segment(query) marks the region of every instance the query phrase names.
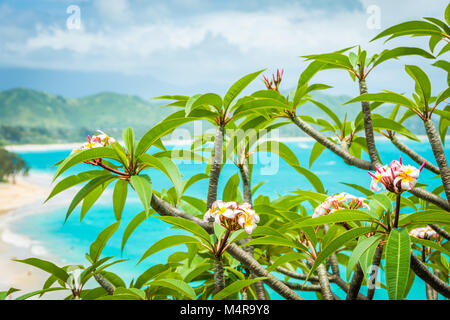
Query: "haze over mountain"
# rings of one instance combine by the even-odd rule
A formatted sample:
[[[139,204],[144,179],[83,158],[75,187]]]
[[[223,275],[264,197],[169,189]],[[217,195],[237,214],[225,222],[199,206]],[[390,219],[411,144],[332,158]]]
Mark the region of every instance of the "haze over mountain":
[[[85,140],[87,135],[93,134],[96,130],[100,129],[115,137],[121,137],[121,131],[129,126],[135,129],[137,138],[141,136],[154,125],[173,112],[175,108],[160,107],[163,103],[157,100],[145,100],[138,96],[108,92],[104,92],[80,98],[69,98],[29,89],[18,88],[0,92],[0,141],[7,144],[41,143],[77,142]],[[354,118],[360,111],[360,104],[341,105],[352,97],[343,95],[335,96],[319,92],[314,94],[314,98],[323,103],[331,109],[343,120],[346,115],[349,120]],[[311,103],[306,103],[298,108],[298,114],[310,116],[314,118],[321,117],[327,119],[327,115]],[[287,125],[280,129],[279,136],[306,136],[303,132],[293,125]],[[407,125],[416,134],[420,133],[420,123],[413,121]],[[377,113],[387,115],[390,111],[390,106],[377,108]]]

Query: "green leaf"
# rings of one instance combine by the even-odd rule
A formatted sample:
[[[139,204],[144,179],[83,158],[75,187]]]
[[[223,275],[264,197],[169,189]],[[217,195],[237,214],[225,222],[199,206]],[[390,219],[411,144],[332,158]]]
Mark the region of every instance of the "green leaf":
[[[381,193],[377,194],[373,194],[368,198],[372,199],[378,204],[386,211],[388,212],[392,212],[393,208],[392,205],[392,201],[384,194]]]
[[[116,222],[107,227],[103,230],[100,232],[95,241],[91,244],[90,248],[89,257],[93,260],[91,261],[96,262],[99,258],[107,242],[111,237],[117,230],[119,228],[120,222],[121,221],[116,221]]]
[[[200,226],[196,223],[192,221],[184,219],[184,218],[169,216],[159,216],[158,219],[170,224],[177,226],[187,231],[192,233],[197,236],[203,239],[208,243],[210,239],[210,235]]]
[[[128,187],[128,181],[119,179],[116,183],[114,188],[113,195],[113,207],[116,220],[121,220],[122,213],[126,202]]]
[[[238,292],[244,288],[249,286],[257,282],[267,279],[267,277],[261,277],[259,278],[235,281],[223,289],[212,297],[212,300],[222,300],[231,295]]]
[[[67,290],[67,288],[55,287],[51,287],[53,288],[48,288],[39,290],[29,293],[23,295],[16,298],[15,300],[25,300],[29,298],[37,295],[41,295],[45,293],[54,291]]]
[[[252,81],[262,73],[266,69],[251,73],[243,77],[233,84],[229,89],[225,95],[223,100],[223,104],[225,111],[226,112],[234,99],[249,85]]]
[[[144,134],[144,135],[139,141],[136,148],[135,155],[136,158],[140,156],[144,153],[162,137],[173,131],[173,130],[181,125],[191,121],[196,120],[196,118],[188,117],[182,118],[177,118],[169,120],[164,120],[157,124],[151,129]]]
[[[367,221],[371,222],[375,220],[373,217],[364,211],[351,209],[342,209],[336,211],[331,214],[323,216],[313,218],[309,218],[297,224],[297,228],[300,228],[310,226],[316,226],[326,224],[347,222],[362,221]]]
[[[386,118],[376,118],[374,117],[372,121],[373,123],[373,127],[377,129],[385,129],[394,131],[412,140],[420,142],[420,139],[419,139],[410,131],[407,128],[400,124],[396,121]]]
[[[378,235],[367,238],[363,237],[360,238],[356,247],[354,248],[347,264],[347,279],[351,277],[350,276],[352,272],[359,260],[361,256],[365,253],[367,249],[373,245],[375,243],[379,242],[379,241],[382,237],[382,235]]]
[[[308,83],[313,76],[318,72],[323,69],[326,64],[326,63],[318,61],[312,61],[301,74],[298,81],[297,88],[297,89]]]
[[[269,268],[267,268],[267,271],[271,272],[275,270],[278,267],[282,265],[291,261],[297,261],[301,259],[305,258],[305,255],[297,252],[290,252],[281,256],[274,261],[272,265],[271,264]]]
[[[355,102],[367,101],[371,101],[388,103],[399,104],[407,107],[411,109],[415,108],[414,102],[408,98],[402,95],[392,92],[385,92],[381,93],[369,93],[363,94],[359,96],[344,103],[344,105]]]
[[[149,286],[153,287],[154,286],[159,286],[171,289],[176,291],[191,300],[195,300],[197,296],[193,288],[190,286],[185,282],[181,280],[176,279],[172,279],[168,278],[170,279],[158,279],[153,281],[149,283]]]
[[[327,114],[335,123],[338,127],[342,127],[342,124],[338,116],[330,109],[322,103],[318,101],[316,101],[312,99],[307,99],[314,104]]]
[[[438,35],[442,32],[440,28],[431,23],[423,21],[419,21],[415,20],[416,21],[409,21],[395,25],[383,31],[376,36],[371,41],[387,36],[392,36],[388,40],[395,36],[408,35]]]
[[[152,183],[150,179],[151,178],[146,175],[142,175],[138,176],[131,176],[130,178],[130,182],[138,195],[140,200],[144,207],[144,210],[147,216],[149,215],[150,206],[152,195]]]
[[[450,257],[450,250],[449,250],[435,242],[436,241],[433,241],[417,238],[413,236],[410,237],[411,242],[427,247],[434,249],[440,252],[445,254]]]
[[[142,154],[139,159],[141,163],[146,165],[145,169],[146,168],[155,168],[161,171],[170,179],[173,184],[176,191],[177,197],[178,201],[183,193],[183,183],[181,178],[181,174],[178,168],[173,161],[168,158],[163,157],[157,158],[151,155],[147,154]]]
[[[449,26],[450,24],[450,4],[447,5],[444,15],[445,19],[445,20]]]
[[[82,221],[84,217],[90,209],[103,193],[107,186],[112,180],[112,179],[107,181],[101,185],[97,186],[97,187],[84,197],[81,209],[80,216],[80,221]]]
[[[142,211],[133,218],[127,226],[124,232],[122,239],[121,250],[121,255],[122,253],[126,243],[131,235],[138,226],[150,216],[148,215],[147,215],[145,211]],[[151,208],[151,213],[154,212],[153,208],[152,210]]]
[[[53,263],[52,262],[36,258],[27,258],[29,259],[20,260],[12,259],[15,261],[30,265],[40,269],[51,274],[60,280],[65,283],[68,279],[69,275],[65,270],[57,266]]]
[[[86,181],[91,180],[95,178],[106,174],[107,172],[104,170],[94,170],[90,171],[82,172],[81,173],[67,177],[60,181],[53,189],[48,197],[45,201],[46,202],[53,197],[58,194],[76,185]]]
[[[426,51],[422,49],[413,47],[399,47],[392,49],[383,51],[378,57],[373,65],[373,67],[387,60],[394,58],[398,58],[399,56],[414,55],[419,55],[426,58],[430,59],[434,59],[435,57]]]
[[[431,83],[428,77],[424,71],[420,68],[416,66],[412,65],[405,65],[405,69],[408,74],[413,78],[420,90],[421,91],[417,92],[423,99],[426,105],[428,102],[431,96]]]
[[[291,239],[288,239],[275,236],[264,236],[264,237],[253,239],[250,241],[244,244],[243,246],[256,245],[269,245],[280,246],[284,246],[292,248],[296,248],[300,250],[307,250],[305,246],[304,246],[298,242]]]
[[[167,270],[169,269],[168,265],[157,264],[157,265],[152,266],[139,276],[135,283],[134,282],[134,287],[139,289],[143,286],[150,280]]]
[[[122,136],[129,155],[133,156],[134,154],[135,137],[134,132],[132,128],[128,127],[128,128],[123,130],[123,132]]]
[[[56,171],[54,176],[53,181],[64,172],[70,168],[80,163],[96,159],[101,159],[106,158],[115,160],[119,161],[121,160],[113,149],[109,147],[97,147],[99,148],[88,149],[76,152],[70,155],[61,162]]]
[[[240,180],[238,172],[232,176],[230,178],[227,182],[224,188],[223,193],[222,200],[226,202],[231,201],[236,201],[238,196]]]
[[[406,229],[399,230],[397,229],[392,229],[386,245],[386,261],[385,266],[387,290],[390,300],[399,300],[403,299],[406,290],[410,268],[410,263],[411,247],[409,235]]]
[[[81,201],[98,187],[104,185],[102,184],[106,184],[116,178],[117,177],[109,173],[102,176],[97,177],[90,181],[84,186],[80,189],[74,197],[70,205],[66,214],[65,221],[66,222],[70,215],[76,207]]]
[[[321,263],[333,253],[341,247],[350,241],[362,235],[372,231],[372,227],[358,227],[360,228],[355,228],[347,231],[343,233],[328,243],[320,253],[316,259],[313,266],[308,275],[308,279]]]
[[[441,223],[450,225],[450,213],[443,210],[424,210],[426,211],[421,211],[409,214],[401,215],[399,221],[399,225],[403,226],[404,225],[410,223],[419,224],[423,224],[434,223],[439,224]]]
[[[143,260],[156,253],[167,248],[182,244],[196,243],[200,243],[200,240],[196,237],[189,235],[173,235],[164,238],[156,242],[143,254],[138,263],[142,262]]]
[[[185,109],[186,116],[189,116],[193,110],[200,107],[204,105],[208,105],[213,106],[216,110],[220,111],[222,107],[222,98],[218,95],[214,93],[208,93],[200,95],[196,95],[192,97],[187,101]]]

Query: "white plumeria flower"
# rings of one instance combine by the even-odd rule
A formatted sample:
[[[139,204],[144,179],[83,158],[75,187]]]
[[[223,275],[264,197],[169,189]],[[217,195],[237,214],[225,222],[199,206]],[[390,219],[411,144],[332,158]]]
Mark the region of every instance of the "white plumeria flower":
[[[427,227],[418,228],[414,229],[409,232],[410,235],[416,237],[416,238],[427,239],[433,239],[431,238],[437,239],[439,235],[429,226],[425,226]]]
[[[405,191],[408,191],[414,188],[420,173],[423,168],[425,163],[418,169],[410,165],[403,165],[401,157],[399,161],[395,160],[390,163],[389,166],[385,166],[377,168],[375,173],[368,172],[372,179],[370,186],[371,190],[376,192],[381,190],[379,183],[387,190],[394,193],[399,194]]]
[[[406,191],[411,189],[414,188],[420,173],[420,170],[410,165],[406,165],[408,166],[403,166],[398,170],[397,175],[397,176],[394,181],[394,185],[396,185],[400,182],[401,189]]]
[[[362,197],[357,197],[352,195],[348,193],[343,192],[338,194],[330,196],[322,203],[315,208],[312,218],[320,217],[321,216],[328,215],[338,210],[345,209],[351,209],[368,208],[367,202],[365,203],[366,199]]]
[[[111,144],[115,142],[115,139],[110,137],[103,132],[104,131],[96,130],[101,133],[99,135],[95,135],[92,137],[88,136],[88,142],[79,147],[72,150],[71,154],[79,151],[101,147]]]
[[[205,221],[209,221],[211,217],[214,218],[214,222],[223,226],[230,231],[234,231],[243,228],[246,232],[250,234],[256,227],[256,225],[259,221],[259,217],[252,208],[251,204],[245,203],[241,204],[240,206],[238,202],[225,202],[218,200],[213,203],[213,204],[209,210],[205,213],[204,218]]]

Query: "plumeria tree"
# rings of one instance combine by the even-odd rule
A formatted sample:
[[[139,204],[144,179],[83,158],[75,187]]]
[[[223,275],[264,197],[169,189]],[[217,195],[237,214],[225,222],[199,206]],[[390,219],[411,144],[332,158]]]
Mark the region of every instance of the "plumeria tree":
[[[59,179],[48,198],[84,182],[67,209],[66,221],[81,203],[81,220],[109,185],[113,184],[112,213],[117,221],[103,230],[91,245],[84,264],[60,266],[34,257],[19,261],[39,268],[51,274],[41,290],[17,297],[24,299],[51,291],[65,290],[69,299],[269,299],[268,286],[285,299],[302,300],[302,291],[314,291],[319,299],[334,300],[339,299],[335,288],[342,290],[348,300],[372,300],[376,290],[386,290],[390,299],[405,299],[415,281],[425,281],[427,299],[437,299],[438,295],[450,298],[449,273],[450,171],[444,150],[445,140],[450,119],[448,106],[449,88],[432,97],[430,79],[419,66],[405,65],[405,72],[411,77],[414,90],[412,97],[390,91],[370,94],[367,84],[376,67],[386,61],[412,55],[442,69],[448,87],[450,70],[447,60],[440,60],[449,49],[450,9],[448,5],[443,20],[435,18],[406,22],[386,29],[373,39],[402,37],[408,35],[429,37],[429,48],[401,47],[385,50],[371,56],[358,46],[329,53],[306,55],[306,68],[300,75],[295,90],[286,94],[282,89],[283,69],[272,76],[263,75],[261,89],[244,96],[242,91],[265,71],[259,71],[246,75],[233,84],[223,97],[215,93],[203,93],[192,96],[168,95],[157,98],[172,101],[167,105],[181,108],[153,127],[137,141],[131,128],[124,130],[121,143],[100,131],[58,164],[55,180],[73,167],[85,163],[90,167],[82,172]],[[166,263],[152,265],[129,284],[107,268],[124,260],[102,256],[103,250],[120,225],[129,188],[137,193],[144,209],[133,217],[123,233],[121,251],[138,226],[151,216],[185,232],[158,239],[143,254],[138,263],[145,263],[151,255],[177,245],[186,245],[186,251],[173,253]],[[309,168],[327,148],[355,170],[367,170],[367,181],[350,185],[359,195],[342,192],[328,195],[326,186],[314,172],[302,166],[295,153],[280,141],[267,139],[267,133],[283,126],[294,126],[316,141],[309,154]],[[274,199],[255,193],[262,183],[253,185],[253,157],[259,152],[273,152],[310,183]],[[361,111],[352,119],[336,115],[330,107],[314,99],[313,91],[329,89],[328,84],[312,83],[315,74],[329,69],[343,69],[358,86],[360,94],[347,103],[361,102]],[[162,139],[180,126],[205,120],[215,127],[215,134],[203,134],[195,139],[190,149],[167,150]],[[411,140],[419,140],[404,121],[416,115],[422,120],[435,159],[426,159],[400,139],[399,135]],[[191,160],[206,164],[206,170],[184,179],[174,159]],[[375,138],[377,133],[391,141],[398,149],[397,159],[381,159]],[[148,169],[158,170],[170,179],[172,186],[166,190],[152,183],[152,173]],[[432,190],[420,181],[423,170],[428,170],[440,179],[440,185]],[[208,189],[197,197],[188,196],[185,191],[202,179],[208,179]],[[306,102],[327,114],[327,119],[315,118],[301,113]],[[223,181],[222,168],[226,162],[236,164],[236,173],[227,181]],[[387,118],[376,112],[385,103],[392,110]],[[377,273],[381,267],[385,272],[385,282],[377,283]],[[403,163],[402,154],[409,156],[416,163]],[[17,289],[0,292],[0,298],[5,298]],[[218,195],[219,181],[225,186],[222,196]],[[368,287],[367,293],[360,292],[363,285]]]

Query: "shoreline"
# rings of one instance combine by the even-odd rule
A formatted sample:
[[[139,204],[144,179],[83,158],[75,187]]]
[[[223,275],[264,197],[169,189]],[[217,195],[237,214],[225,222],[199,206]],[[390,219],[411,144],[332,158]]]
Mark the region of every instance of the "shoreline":
[[[85,142],[75,142],[73,143],[66,143],[44,144],[34,144],[12,145],[7,145],[3,147],[10,152],[37,152],[50,151],[69,150],[78,147]],[[269,140],[275,140],[281,142],[312,142],[317,141],[310,137],[279,137],[277,138],[265,138],[261,139],[262,141]],[[164,145],[173,146],[190,145],[195,139],[180,139],[178,140],[163,140]],[[380,136],[376,136],[374,140],[388,142],[387,138]],[[421,140],[420,144],[427,138],[426,135],[418,135],[417,137]],[[411,140],[403,136],[399,136],[399,140],[406,141]],[[118,141],[121,143],[123,141]]]
[[[2,275],[0,279],[0,291],[6,291],[10,288],[16,288],[21,290],[14,293],[7,298],[15,298],[26,293],[41,289],[49,274],[37,268],[18,262],[11,259],[24,259],[34,257],[50,260],[56,262],[57,258],[51,255],[39,241],[32,239],[25,235],[16,233],[11,230],[11,227],[16,220],[22,218],[27,215],[42,213],[44,209],[42,205],[44,200],[50,191],[50,184],[40,183],[35,182],[42,179],[42,175],[32,173],[26,177],[17,177],[16,184],[8,183],[0,183],[0,271]],[[47,299],[56,298],[59,293],[55,292],[54,294],[50,293],[43,297]]]

